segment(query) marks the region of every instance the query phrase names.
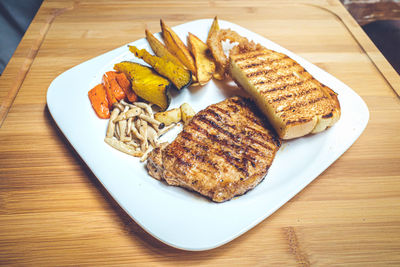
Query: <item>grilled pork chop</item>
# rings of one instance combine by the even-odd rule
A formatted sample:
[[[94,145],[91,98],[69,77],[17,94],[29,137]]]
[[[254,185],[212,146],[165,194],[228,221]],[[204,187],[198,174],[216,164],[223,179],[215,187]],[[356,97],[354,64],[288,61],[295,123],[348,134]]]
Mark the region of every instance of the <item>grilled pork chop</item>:
[[[332,90],[319,82],[295,61],[284,54],[269,50],[259,45],[255,48],[241,48],[237,47],[231,51],[230,56],[229,71],[234,81],[248,92],[259,107],[267,117],[279,135],[283,139],[289,139],[323,131],[338,121],[340,117],[340,105],[336,93]]]
[[[222,202],[242,194],[258,185],[265,176],[280,145],[280,140],[269,125],[258,112],[254,104],[248,100],[238,97],[233,97],[210,106],[196,114],[183,130],[171,144],[164,144],[151,152],[147,162],[147,167],[150,175],[159,180],[165,180],[169,185],[180,186],[197,192],[216,202]]]

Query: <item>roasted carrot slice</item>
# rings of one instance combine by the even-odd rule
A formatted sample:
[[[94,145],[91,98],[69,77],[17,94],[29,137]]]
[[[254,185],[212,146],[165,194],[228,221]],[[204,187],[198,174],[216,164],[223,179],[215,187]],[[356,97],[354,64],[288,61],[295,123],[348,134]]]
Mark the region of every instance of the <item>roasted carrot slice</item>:
[[[104,86],[106,93],[108,101],[109,108],[111,108],[113,103],[118,102],[114,95],[112,91],[111,86],[106,76],[104,74],[103,76],[102,85]]]
[[[133,102],[137,101],[138,98],[132,88],[131,83],[124,73],[116,73],[116,79],[121,88],[123,89],[129,101],[133,103]]]
[[[98,84],[92,89],[88,92],[88,95],[92,106],[95,112],[99,118],[106,119],[110,117],[110,113],[108,100],[107,98],[106,91],[103,85],[102,84]]]
[[[103,75],[102,83],[106,91],[107,97],[109,102],[109,106],[110,110],[111,108],[114,103],[119,101],[115,93],[115,85],[112,84],[110,79],[105,75]],[[121,87],[120,90],[122,90]]]
[[[124,91],[120,86],[117,81],[115,75],[117,75],[113,72],[108,72],[104,75],[103,76],[103,83],[105,87],[110,87],[112,93],[116,100],[119,101],[122,99],[123,99],[127,96],[126,95]]]

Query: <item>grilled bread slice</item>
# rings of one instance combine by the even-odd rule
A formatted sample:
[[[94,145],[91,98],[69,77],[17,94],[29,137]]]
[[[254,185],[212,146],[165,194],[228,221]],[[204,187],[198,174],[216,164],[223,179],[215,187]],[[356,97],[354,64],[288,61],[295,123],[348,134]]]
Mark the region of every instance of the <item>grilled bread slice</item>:
[[[295,61],[284,54],[269,50],[259,45],[254,49],[233,49],[230,54],[229,72],[235,82],[249,93],[258,106],[267,117],[279,135],[283,139],[290,139],[300,137],[312,133],[320,132],[331,126],[339,120],[340,116],[340,105],[336,93],[331,89],[317,81],[317,80]]]

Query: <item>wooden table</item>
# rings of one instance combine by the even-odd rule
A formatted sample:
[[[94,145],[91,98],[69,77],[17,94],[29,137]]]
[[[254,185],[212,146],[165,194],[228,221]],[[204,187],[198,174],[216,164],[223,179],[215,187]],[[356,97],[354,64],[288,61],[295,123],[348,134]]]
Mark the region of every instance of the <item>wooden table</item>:
[[[117,265],[174,266],[178,264],[189,265],[258,265],[277,266],[300,265],[333,266],[400,265],[400,78],[338,1],[333,0],[319,1],[235,1],[139,1],[45,1],[0,79],[0,265]],[[46,107],[46,91],[52,80],[66,70],[91,58],[142,37],[146,26],[153,32],[159,32],[159,19],[163,18],[171,26],[196,19],[211,18],[215,15],[256,32],[300,55],[332,74],[348,85],[364,99],[370,109],[370,121],[365,131],[350,149],[318,178],[284,206],[253,229],[231,242],[214,250],[198,252],[181,251],[165,245],[146,233],[124,213],[82,161],[56,126]]]

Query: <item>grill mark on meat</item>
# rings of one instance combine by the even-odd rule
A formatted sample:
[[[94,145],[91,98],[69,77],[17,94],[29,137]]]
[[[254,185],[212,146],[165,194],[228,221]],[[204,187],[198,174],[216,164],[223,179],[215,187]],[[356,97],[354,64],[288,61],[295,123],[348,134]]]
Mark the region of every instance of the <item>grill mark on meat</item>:
[[[228,139],[222,139],[217,135],[210,134],[208,131],[199,125],[194,121],[192,121],[191,125],[200,133],[202,134],[212,141],[219,144],[221,146],[230,148],[232,151],[239,152],[243,150],[243,147],[245,147],[244,152],[246,153],[238,153],[241,154],[246,154],[243,156],[246,156],[250,152],[247,150],[251,150],[255,153],[261,156],[265,156],[264,155],[261,151],[256,148],[251,146],[247,146],[244,143],[240,142],[240,146],[234,143],[228,142]],[[232,157],[226,160],[230,161],[228,160],[233,160],[239,162],[241,160],[235,157]],[[221,149],[217,149],[217,154],[224,155],[226,156]],[[198,141],[188,137],[188,141],[198,143]],[[211,148],[202,144],[201,148],[203,148],[207,147],[207,151]],[[209,120],[200,120],[208,125]],[[234,137],[233,136],[232,140],[238,139]],[[248,155],[251,156],[253,155]]]
[[[232,149],[232,151],[240,152],[245,146],[244,153],[239,153],[244,157],[238,158],[232,155],[230,151],[226,151],[221,149],[217,149],[216,154],[224,158],[226,162],[234,167],[241,172],[247,176],[248,174],[248,166],[249,162],[255,168],[254,155],[247,150],[252,150],[260,156],[264,156],[266,155],[258,150],[258,149],[251,146],[246,146],[242,142],[240,146],[233,143],[229,143],[227,139],[220,139],[217,135],[213,135],[209,133],[202,127],[196,123],[192,121],[192,126],[200,133],[201,133],[211,140],[218,144]],[[189,149],[179,144],[185,151],[189,152],[190,155],[197,160],[206,163],[214,169],[218,170],[217,164],[206,158],[207,156],[200,155],[192,153]],[[198,143],[198,141],[192,139],[190,134],[185,133],[185,137],[188,141]],[[267,138],[262,133],[255,129],[253,129],[254,131],[251,136],[256,134],[263,138]],[[191,163],[187,161],[180,161],[180,163],[186,166],[191,166]],[[201,145],[200,148],[204,148],[207,146]],[[268,149],[273,150],[269,145]],[[208,146],[205,151],[209,150]],[[203,172],[206,168],[202,168]],[[267,137],[269,141],[271,139]],[[255,141],[253,138],[250,139]]]
[[[220,114],[219,114],[213,110],[211,109],[207,109],[209,110],[205,110],[204,113],[209,115],[213,117],[218,121],[224,121]]]
[[[177,160],[179,163],[188,167],[190,167],[193,165],[191,163],[186,161],[179,157],[177,157]]]
[[[223,109],[217,106],[212,107],[215,109],[226,116],[230,118],[231,117],[229,111],[225,109]]]
[[[212,168],[216,170],[218,170],[219,169],[216,162],[214,162],[208,157],[207,156],[207,152],[209,148],[203,145],[198,141],[194,139],[189,139],[190,143],[196,143],[196,146],[200,148],[204,151],[204,155],[202,154],[197,153],[193,153],[192,150],[185,146],[185,144],[179,143],[175,144],[179,147],[175,147],[174,151],[173,151],[176,156],[176,152],[180,149],[184,150],[188,153],[187,154],[191,156],[191,158],[196,160],[197,161],[207,164]],[[199,167],[202,165],[197,165],[197,168],[204,172],[207,170],[206,165],[202,168]],[[177,158],[181,158],[177,154]],[[192,166],[192,162],[191,165],[189,166]],[[206,148],[208,149],[203,149]]]
[[[248,113],[250,112],[244,112],[244,114],[242,114],[245,118],[258,125],[262,127],[265,127],[265,125],[263,121],[255,116],[252,116]],[[249,106],[251,105],[248,99],[240,101],[232,100],[232,102],[236,103],[236,104],[241,106],[242,108],[250,111]],[[258,109],[254,109],[256,110],[251,110],[255,113],[261,115]],[[233,110],[231,111],[236,111],[234,110]]]
[[[266,143],[264,139],[260,141],[256,139],[249,135],[244,135],[243,138],[248,141],[248,144],[242,142],[240,137],[239,135],[235,135],[217,125],[214,121],[210,120],[204,115],[202,114],[203,115],[199,115],[198,120],[217,130],[219,132],[227,136],[233,141],[238,143],[242,146],[245,146],[252,149],[253,150],[257,150],[254,152],[259,152],[259,150],[253,147],[251,143],[255,143],[267,149],[271,149],[268,143]],[[224,142],[220,142],[220,140],[215,140],[215,136],[211,136],[209,137],[214,139],[214,141],[219,142],[221,145],[225,143]],[[199,129],[202,127],[199,127],[198,131],[202,131]]]
[[[233,105],[228,105],[228,106],[232,111],[236,113],[237,111],[238,113],[239,109],[237,106]]]
[[[224,158],[226,163],[235,167],[238,171],[243,172],[247,177],[248,173],[247,166],[240,166],[245,158],[247,163],[252,161],[252,155],[245,150],[246,153],[242,153],[243,159],[241,159],[234,156],[232,154],[230,151],[223,150],[222,147],[226,147],[230,148],[234,151],[242,150],[242,147],[237,145],[233,143],[228,143],[227,139],[218,138],[218,135],[214,135],[209,133],[202,127],[193,121],[192,124],[195,128],[200,133],[204,135],[214,143],[218,143],[221,148],[214,147],[215,154],[219,156]],[[264,154],[257,149],[249,146],[248,148],[252,150],[260,155],[264,156]],[[199,142],[196,140],[192,140],[192,142]]]
[[[195,139],[193,139],[191,134],[186,132],[182,132],[182,137],[190,143],[195,143],[197,147],[204,151],[205,156],[203,155],[193,153],[190,149],[185,146],[185,144],[179,143],[175,144],[179,147],[175,147],[172,153],[174,153],[179,160],[180,156],[178,154],[179,148],[181,148],[188,152],[192,159],[195,159],[207,165],[196,164],[197,170],[203,172],[203,173],[207,172],[207,168],[210,167],[216,171],[219,169],[217,165],[217,163],[213,162],[207,155],[209,151],[210,148],[199,141]],[[175,168],[177,172],[183,168]],[[192,166],[194,165],[189,165]]]
[[[194,127],[196,127],[196,131],[197,130],[208,138],[218,143],[219,144],[224,146],[230,148],[235,151],[239,151],[243,150],[244,147],[246,147],[246,149],[248,149],[243,152],[247,152],[247,150],[251,150],[254,152],[263,156],[263,153],[258,149],[252,146],[248,146],[245,144],[241,142],[239,143],[240,145],[230,142],[229,143],[227,139],[221,139],[217,137],[219,136],[213,135],[212,135],[205,130],[204,128],[197,124],[198,123],[193,122]]]
[[[267,142],[271,142],[275,144],[276,146],[280,147],[281,143],[278,137],[277,139],[274,134],[270,135],[272,134],[269,135],[262,132],[250,126],[247,126],[247,128],[255,134],[257,134],[262,140],[266,140]],[[268,147],[272,150],[274,148]]]
[[[201,148],[202,150],[207,151],[209,150],[209,147],[203,144],[204,143],[196,142],[193,138],[191,134],[185,131],[184,130],[181,134],[181,137],[186,140],[190,142],[195,142],[197,143],[197,147]]]
[[[248,162],[252,159],[250,159],[245,156],[241,159],[233,156],[232,155],[230,151],[224,151],[220,150],[219,153],[221,155],[224,157],[226,162],[235,167],[238,171],[242,172],[245,176],[248,176],[249,175],[248,171],[248,167],[247,162]]]
[[[226,135],[234,141],[236,136],[230,132],[224,129],[218,125],[213,121],[208,119],[206,115],[207,114],[201,114],[200,116],[199,114],[198,120],[203,122],[208,125],[220,132]]]

